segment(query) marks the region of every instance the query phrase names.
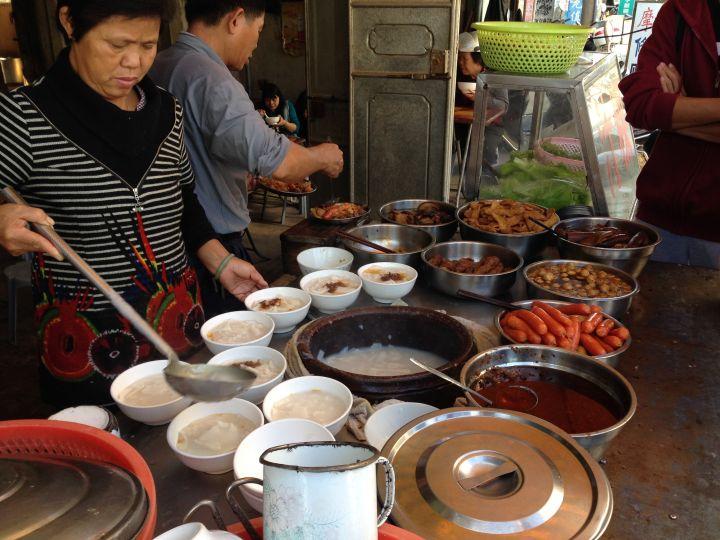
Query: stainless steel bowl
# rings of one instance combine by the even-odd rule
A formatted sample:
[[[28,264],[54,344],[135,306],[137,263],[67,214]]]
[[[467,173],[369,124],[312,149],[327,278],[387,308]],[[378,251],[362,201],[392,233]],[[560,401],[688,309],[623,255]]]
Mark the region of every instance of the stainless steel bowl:
[[[603,362],[615,368],[618,368],[620,357],[630,346],[632,339],[630,336],[621,347],[611,353],[590,357],[596,360]],[[499,322],[508,311],[504,310],[496,315],[494,319],[495,326],[500,334],[507,342],[515,344],[517,343],[506,334]],[[517,301],[512,303],[520,309],[528,309],[532,307],[533,300]],[[555,307],[570,304],[570,302],[547,300],[543,301],[549,305]],[[603,314],[615,322],[615,328],[625,326],[616,319],[606,314]]]
[[[449,241],[454,235],[457,229],[456,207],[452,204],[439,201],[423,199],[406,199],[392,202],[385,204],[379,210],[379,214],[383,222],[398,224],[419,229],[429,232],[438,243]],[[436,203],[441,206],[443,210],[447,211],[449,215],[453,216],[452,221],[437,225],[407,225],[398,223],[390,218],[389,215],[393,210],[415,210],[421,203],[430,202]]]
[[[367,246],[343,238],[344,245],[355,254],[355,261],[358,266],[378,262],[393,262],[407,264],[419,270],[421,265],[421,253],[433,245],[434,241],[432,235],[425,231],[400,225],[382,224],[378,225],[365,225],[356,227],[346,232],[394,250],[399,250],[403,253],[393,254],[380,253]]]
[[[573,259],[603,263],[624,271],[636,278],[640,275],[650,257],[661,240],[660,234],[654,228],[638,222],[629,220],[599,217],[580,217],[563,220],[555,226],[555,230],[562,225],[569,229],[586,227],[596,225],[606,225],[622,228],[632,234],[645,231],[651,243],[647,246],[632,248],[603,248],[587,246],[559,237],[557,241],[560,256],[567,259]]]
[[[572,438],[590,453],[595,459],[600,460],[613,440],[634,415],[637,404],[636,396],[633,388],[627,380],[616,370],[604,363],[579,354],[557,348],[532,345],[505,345],[488,350],[475,356],[466,362],[459,377],[463,384],[471,386],[489,369],[495,367],[509,368],[520,367],[528,367],[567,373],[580,377],[589,383],[593,388],[604,394],[616,405],[619,418],[618,422],[605,429],[587,433],[571,434]],[[465,394],[471,403],[478,405],[470,394]]]
[[[431,286],[449,295],[458,296],[458,290],[465,290],[486,296],[497,296],[507,291],[514,285],[518,274],[524,263],[523,259],[512,250],[501,246],[486,243],[463,241],[456,241],[438,244],[423,252],[422,257],[424,264],[426,277]],[[467,257],[479,260],[486,256],[493,255],[498,257],[509,270],[499,274],[477,275],[458,273],[431,265],[428,261],[434,255],[440,255],[449,259],[457,259]]]
[[[457,210],[457,216],[459,224],[461,237],[464,240],[470,240],[490,243],[506,247],[514,251],[526,260],[530,260],[536,258],[545,248],[548,244],[550,233],[545,231],[535,233],[519,234],[504,234],[485,231],[472,226],[465,222],[463,218],[465,212],[472,203],[468,203]]]
[[[632,304],[633,297],[639,293],[640,287],[636,279],[622,270],[606,265],[581,261],[558,259],[541,261],[531,264],[524,268],[523,275],[527,285],[527,290],[529,298],[538,298],[560,300],[570,302],[579,302],[599,306],[603,312],[612,317],[622,320]],[[619,277],[631,286],[631,292],[623,296],[607,298],[585,298],[566,294],[539,286],[529,279],[529,273],[538,268],[545,266],[561,264],[572,263],[581,268],[588,266],[613,274]]]

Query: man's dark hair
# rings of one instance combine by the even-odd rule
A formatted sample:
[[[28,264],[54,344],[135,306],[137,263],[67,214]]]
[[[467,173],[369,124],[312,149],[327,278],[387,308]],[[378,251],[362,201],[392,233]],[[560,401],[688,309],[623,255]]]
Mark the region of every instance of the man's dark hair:
[[[266,0],[186,0],[185,7],[185,12],[188,25],[197,22],[201,22],[209,26],[214,26],[218,24],[225,15],[237,9],[241,8],[245,11],[245,16],[250,20],[265,14],[266,8]]]
[[[260,85],[261,89],[263,103],[263,107],[265,100],[270,99],[277,97],[279,98],[279,104],[276,111],[280,111],[281,115],[284,109],[286,104],[286,100],[279,87],[271,82],[263,81]]]
[[[483,64],[482,57],[481,53],[477,51],[469,53],[471,54],[471,56],[472,60],[477,64]]]
[[[69,7],[69,17],[73,26],[73,39],[78,41],[90,30],[107,19],[116,16],[131,18],[158,17],[163,21],[171,19],[174,13],[173,3],[169,0],[58,0],[57,7],[58,16],[61,8]],[[59,25],[63,35],[65,30]]]

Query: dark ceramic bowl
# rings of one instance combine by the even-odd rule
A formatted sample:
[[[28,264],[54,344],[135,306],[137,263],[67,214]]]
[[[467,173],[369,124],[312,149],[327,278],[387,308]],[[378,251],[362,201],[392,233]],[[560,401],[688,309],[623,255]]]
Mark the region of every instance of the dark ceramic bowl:
[[[446,406],[452,405],[453,396],[458,395],[455,388],[434,375],[423,371],[401,376],[374,376],[351,373],[334,368],[319,360],[322,355],[328,356],[340,352],[344,347],[361,348],[376,344],[402,346],[432,352],[448,360],[439,370],[456,377],[464,362],[475,353],[474,340],[469,330],[458,321],[449,316],[430,309],[410,307],[369,307],[350,310],[318,319],[306,327],[297,339],[297,349],[303,364],[312,374],[330,377],[341,381],[356,395],[364,397],[372,402],[393,398],[409,401],[419,401]]]

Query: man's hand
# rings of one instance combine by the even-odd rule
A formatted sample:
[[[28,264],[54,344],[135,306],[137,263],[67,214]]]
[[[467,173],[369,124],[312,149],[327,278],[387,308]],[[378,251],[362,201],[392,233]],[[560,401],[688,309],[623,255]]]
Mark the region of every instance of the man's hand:
[[[42,236],[26,228],[29,223],[36,223],[51,226],[55,223],[43,210],[23,205],[11,204],[2,204],[0,208],[0,243],[12,256],[18,256],[30,252],[43,252],[61,261],[63,257],[53,244]]]
[[[253,265],[238,258],[233,258],[227,265],[218,278],[223,287],[235,296],[241,301],[254,291],[268,287],[267,283]]]
[[[660,82],[663,92],[668,93],[686,95],[682,79],[682,77],[676,67],[672,64],[666,64],[662,61],[656,68],[660,78]]]
[[[338,178],[344,167],[343,153],[336,144],[330,143],[324,143],[312,148],[313,151],[316,152],[323,166],[322,171],[328,176],[332,178]]]

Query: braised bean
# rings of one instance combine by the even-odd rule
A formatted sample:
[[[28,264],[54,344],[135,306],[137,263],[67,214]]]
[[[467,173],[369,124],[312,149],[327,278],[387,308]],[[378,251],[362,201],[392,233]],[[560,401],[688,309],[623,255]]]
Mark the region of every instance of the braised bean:
[[[610,298],[622,296],[632,291],[631,285],[612,273],[596,269],[591,266],[579,267],[571,263],[544,266],[529,273],[530,280],[540,287],[557,291],[561,291],[566,294],[584,298]]]

